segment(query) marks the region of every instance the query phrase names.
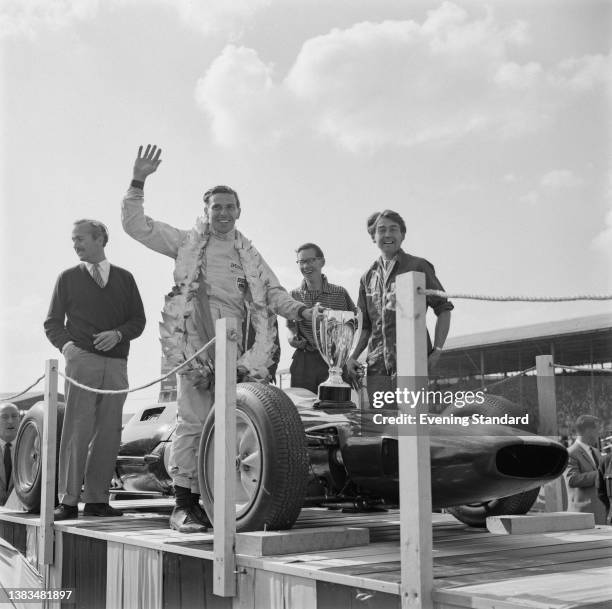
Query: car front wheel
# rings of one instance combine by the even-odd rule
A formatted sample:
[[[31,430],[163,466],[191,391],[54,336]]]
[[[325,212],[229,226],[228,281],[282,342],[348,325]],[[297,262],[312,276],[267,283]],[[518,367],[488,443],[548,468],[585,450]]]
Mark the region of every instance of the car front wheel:
[[[238,531],[289,529],[296,522],[305,498],[309,463],[303,426],[296,408],[286,394],[276,387],[255,383],[240,383],[237,387],[236,420],[236,455],[233,482],[235,486],[236,518],[236,527]],[[214,515],[214,465],[215,421],[213,409],[205,423],[200,442],[198,461],[200,492],[205,511],[212,522]]]

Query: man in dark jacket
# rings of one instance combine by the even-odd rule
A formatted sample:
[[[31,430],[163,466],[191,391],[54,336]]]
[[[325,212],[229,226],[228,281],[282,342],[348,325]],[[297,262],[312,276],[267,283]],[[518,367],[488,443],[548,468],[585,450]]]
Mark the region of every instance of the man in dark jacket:
[[[47,318],[44,325],[47,338],[64,354],[66,375],[91,388],[116,390],[128,388],[127,358],[131,341],[141,335],[145,325],[145,315],[140,295],[133,276],[127,271],[108,262],[105,255],[108,233],[103,223],[92,220],[75,221],[72,237],[74,248],[82,263],[61,273],[56,283]],[[108,505],[109,487],[121,438],[122,409],[127,394],[98,394],[75,386],[66,381],[66,404],[60,448],[58,479],[59,506],[55,511],[55,520],[76,518],[83,483],[84,514],[98,516],[121,516],[121,512]]]
[[[426,260],[404,252],[401,247],[406,235],[406,225],[402,217],[394,210],[373,213],[367,220],[367,229],[372,240],[382,253],[361,278],[359,291],[358,306],[363,313],[363,327],[360,339],[347,363],[347,369],[352,376],[359,376],[361,367],[356,358],[368,347],[367,364],[367,387],[371,404],[375,392],[395,391],[397,371],[396,360],[396,312],[387,306],[390,297],[395,295],[395,282],[397,275],[413,271],[425,273],[427,289],[444,290],[435,273],[433,265]],[[438,361],[450,327],[452,303],[445,298],[437,296],[427,296],[427,305],[437,316],[433,344],[428,334],[428,364],[431,371]]]

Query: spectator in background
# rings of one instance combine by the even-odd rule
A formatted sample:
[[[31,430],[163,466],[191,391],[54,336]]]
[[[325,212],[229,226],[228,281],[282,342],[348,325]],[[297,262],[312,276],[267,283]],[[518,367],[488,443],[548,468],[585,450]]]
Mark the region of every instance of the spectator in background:
[[[66,375],[89,387],[114,390],[128,388],[127,359],[131,341],[141,334],[145,326],[145,315],[139,291],[131,273],[108,262],[105,255],[108,233],[103,223],[92,220],[80,220],[75,222],[72,234],[73,247],[82,263],[61,273],[56,283],[47,318],[44,325],[47,338],[64,354]],[[66,382],[66,403],[60,447],[58,474],[58,491],[60,503],[54,514],[55,521],[78,517],[78,504],[83,483],[84,514],[96,516],[122,516],[121,512],[109,505],[109,488],[121,439],[122,410],[127,394],[97,394]]]
[[[598,497],[604,505],[607,513],[606,524],[612,524],[612,511],[611,507],[612,503],[612,453],[608,453],[602,457],[602,460],[598,469],[598,482],[597,487]]]
[[[577,434],[576,440],[568,449],[569,457],[568,466],[564,473],[568,492],[568,512],[594,513],[595,524],[605,524],[606,516],[605,506],[598,496],[597,490],[598,470],[601,460],[601,453],[596,449],[600,426],[600,419],[591,415],[581,415],[576,420],[575,426]]]
[[[294,299],[303,303],[309,308],[319,303],[326,308],[345,311],[355,311],[355,306],[346,289],[340,286],[329,283],[326,276],[321,271],[326,262],[323,252],[319,246],[313,243],[307,243],[300,246],[296,251],[299,269],[304,279],[299,288],[293,289],[290,294]],[[328,365],[321,356],[314,342],[312,328],[312,322],[307,320],[288,320],[287,325],[289,333],[289,344],[295,348],[290,369],[292,387],[302,387],[317,394],[319,384],[327,380],[329,373]]]
[[[2,457],[2,463],[0,463],[0,506],[5,504],[13,488],[13,476],[12,474],[15,448],[14,443],[18,430],[20,417],[19,410],[15,404],[5,402],[0,405],[0,454]]]

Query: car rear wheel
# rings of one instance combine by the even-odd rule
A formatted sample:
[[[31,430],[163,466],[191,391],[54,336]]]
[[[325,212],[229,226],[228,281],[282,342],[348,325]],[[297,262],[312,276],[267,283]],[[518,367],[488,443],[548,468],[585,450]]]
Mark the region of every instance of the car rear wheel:
[[[486,527],[486,519],[488,516],[511,515],[519,515],[527,513],[537,499],[539,492],[539,487],[507,497],[495,499],[490,501],[477,504],[462,505],[455,507],[449,508],[446,510],[463,523],[473,527]]]
[[[25,508],[31,512],[39,512],[40,506],[42,479],[42,447],[44,411],[44,402],[39,402],[28,410],[21,422],[15,442],[15,462],[13,470],[14,486],[17,496]],[[62,430],[64,411],[64,403],[58,404],[56,450],[56,464],[59,457],[59,449]],[[57,473],[55,489],[57,494]]]
[[[236,526],[238,531],[288,529],[296,522],[305,498],[309,463],[303,426],[297,410],[289,398],[278,388],[257,383],[240,383],[237,387],[236,422],[236,456],[234,477],[236,508]],[[204,426],[200,442],[198,465],[200,492],[205,511],[212,522],[214,514],[214,455],[215,429],[213,408]]]

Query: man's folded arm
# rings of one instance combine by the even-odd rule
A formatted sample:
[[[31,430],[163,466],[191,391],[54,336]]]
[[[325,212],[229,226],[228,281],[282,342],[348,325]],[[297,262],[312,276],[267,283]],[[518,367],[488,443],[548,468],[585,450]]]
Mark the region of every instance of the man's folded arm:
[[[126,339],[130,341],[141,335],[146,325],[146,320],[143,303],[135,280],[131,277],[130,313],[128,320],[115,329],[121,332],[122,338]]]
[[[597,471],[593,470],[588,472],[581,472],[577,461],[575,458],[570,456],[565,474],[569,487],[581,487],[581,488],[594,486],[596,484],[597,476]]]

